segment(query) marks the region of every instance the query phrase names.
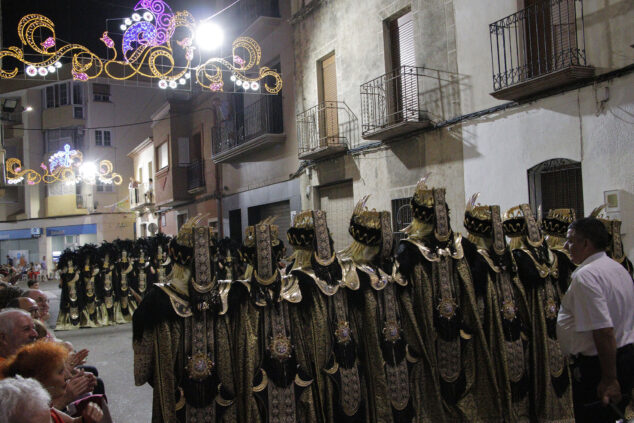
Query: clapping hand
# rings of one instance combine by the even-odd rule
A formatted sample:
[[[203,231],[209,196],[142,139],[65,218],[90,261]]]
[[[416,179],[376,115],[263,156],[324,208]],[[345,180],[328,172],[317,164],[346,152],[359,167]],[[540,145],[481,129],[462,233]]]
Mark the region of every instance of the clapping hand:
[[[103,412],[101,408],[96,404],[94,402],[90,402],[84,409],[82,413],[82,418],[83,423],[96,423],[100,421],[103,417]]]
[[[67,362],[70,367],[73,368],[77,367],[77,366],[85,364],[87,357],[89,353],[90,352],[86,349],[79,350],[81,351],[71,353],[68,357]]]

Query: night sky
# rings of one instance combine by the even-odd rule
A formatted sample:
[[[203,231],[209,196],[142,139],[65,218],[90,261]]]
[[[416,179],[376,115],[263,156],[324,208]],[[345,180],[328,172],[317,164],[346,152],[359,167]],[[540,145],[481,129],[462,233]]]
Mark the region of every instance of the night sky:
[[[3,49],[9,46],[21,46],[17,33],[17,25],[22,16],[31,13],[37,13],[45,15],[54,22],[57,38],[68,42],[83,44],[101,57],[106,56],[106,47],[99,39],[106,28],[112,33],[121,32],[119,28],[122,21],[118,19],[107,22],[107,19],[112,19],[129,17],[133,13],[133,9],[138,0],[1,0],[2,8]],[[174,12],[184,10],[188,10],[198,21],[215,13],[209,0],[166,0]]]

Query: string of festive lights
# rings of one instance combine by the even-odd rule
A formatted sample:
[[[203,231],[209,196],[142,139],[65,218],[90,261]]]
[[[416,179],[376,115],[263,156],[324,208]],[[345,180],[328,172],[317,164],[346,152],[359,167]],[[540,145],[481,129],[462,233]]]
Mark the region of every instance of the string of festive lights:
[[[215,92],[223,91],[226,82],[224,73],[229,72],[229,80],[236,86],[245,90],[259,91],[262,86],[269,94],[278,94],[282,88],[282,79],[278,72],[267,67],[260,67],[261,49],[256,41],[247,37],[237,38],[232,45],[232,62],[222,58],[211,58],[196,66],[191,65],[197,54],[201,62],[200,55],[193,43],[196,37],[196,20],[188,11],[176,12],[163,0],[138,0],[131,16],[123,19],[120,28],[124,31],[121,46],[117,46],[106,30],[100,39],[113,54],[112,59],[102,59],[81,44],[65,44],[56,38],[53,22],[45,16],[38,14],[30,14],[23,17],[18,24],[18,34],[22,43],[22,48],[12,46],[0,51],[0,79],[12,79],[19,73],[19,67],[4,68],[11,58],[23,64],[25,74],[31,77],[40,76],[44,77],[62,67],[61,58],[71,57],[71,73],[75,81],[86,81],[102,76],[121,81],[136,77],[142,77],[154,80],[159,88],[177,88],[193,80],[192,71],[196,76],[195,81],[203,87]],[[28,60],[24,50],[27,46],[43,59],[39,61]],[[38,44],[35,33],[48,35],[44,41]],[[174,48],[179,48],[183,52],[176,61]],[[172,39],[177,32],[180,39]],[[242,50],[247,53],[240,56]],[[264,84],[259,83],[266,78]],[[119,60],[119,50],[122,56]]]
[[[26,185],[35,185],[41,183],[50,184],[58,182],[64,182],[68,184],[85,183],[93,185],[98,181],[105,184],[121,185],[123,179],[121,175],[115,172],[112,163],[107,160],[101,160],[98,165],[91,162],[84,162],[82,153],[78,150],[71,150],[70,145],[66,144],[62,150],[55,153],[48,158],[49,164],[41,163],[40,168],[44,170],[44,174],[32,169],[23,169],[21,160],[16,158],[10,158],[6,160],[7,183],[14,185],[26,181]]]

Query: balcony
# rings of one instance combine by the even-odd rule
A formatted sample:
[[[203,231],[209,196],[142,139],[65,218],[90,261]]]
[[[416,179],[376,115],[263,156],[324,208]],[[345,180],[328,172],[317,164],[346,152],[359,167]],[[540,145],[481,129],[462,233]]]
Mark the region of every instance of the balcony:
[[[135,188],[129,188],[130,202],[130,208],[133,210],[140,210],[146,207],[152,207],[154,204],[154,194],[152,186],[148,183],[141,183]]]
[[[358,131],[358,119],[344,102],[332,101],[325,101],[297,115],[298,157],[303,160],[313,160],[346,152],[350,148],[356,143]]]
[[[361,85],[362,133],[363,139],[388,141],[416,130],[422,129],[432,124],[425,106],[424,98],[429,85],[425,78],[429,78],[424,68],[408,66],[403,66]]]
[[[489,25],[492,61],[493,97],[506,100],[518,100],[554,88],[592,77],[594,73],[594,68],[586,65],[584,33],[583,6],[582,0],[544,0]]]
[[[215,163],[229,162],[234,160],[239,156],[247,152],[257,150],[269,145],[282,143],[286,140],[283,131],[283,124],[282,97],[278,95],[272,96],[268,95],[245,107],[242,113],[238,113],[234,121],[225,122],[220,126],[212,129],[212,158]]]
[[[187,189],[188,193],[193,194],[203,191],[205,187],[204,160],[198,160],[191,163],[187,166]]]

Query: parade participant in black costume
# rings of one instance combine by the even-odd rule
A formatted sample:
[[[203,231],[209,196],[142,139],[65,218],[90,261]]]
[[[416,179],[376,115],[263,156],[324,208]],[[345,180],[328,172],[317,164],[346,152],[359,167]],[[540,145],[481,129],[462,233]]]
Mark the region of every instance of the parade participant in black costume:
[[[118,300],[118,310],[115,310],[115,316],[117,323],[123,323],[132,321],[132,315],[136,307],[136,302],[130,288],[135,283],[134,279],[133,264],[131,259],[128,255],[133,248],[133,242],[128,240],[115,240],[115,244],[119,252],[119,256],[116,265],[116,273],[115,284],[116,296]]]
[[[248,274],[249,280],[242,291],[244,300],[239,302],[241,308],[233,311],[235,342],[236,375],[239,413],[238,420],[242,422],[317,422],[316,412],[310,386],[313,382],[306,366],[307,351],[301,343],[302,337],[300,325],[289,311],[292,305],[300,303],[302,299],[298,285],[283,277],[278,265],[284,254],[284,244],[278,239],[278,226],[271,224],[271,218],[246,229],[243,253],[251,268]]]
[[[504,215],[504,233],[511,238],[510,247],[517,265],[519,278],[525,290],[531,318],[531,328],[530,333],[532,378],[531,383],[532,406],[533,414],[532,419],[536,421],[561,423],[574,422],[572,407],[571,382],[567,358],[563,354],[556,337],[557,316],[562,295],[558,261],[556,255],[549,249],[536,220],[528,204],[522,204],[508,210]]]
[[[400,242],[397,257],[400,273],[410,282],[400,295],[405,313],[405,334],[407,342],[420,360],[414,367],[412,388],[417,417],[432,421],[460,422],[465,421],[484,421],[493,422],[502,420],[502,411],[490,349],[483,331],[482,321],[468,264],[464,257],[461,235],[453,232],[450,223],[444,188],[429,188],[424,177],[417,185],[411,201],[413,221],[404,231],[408,237]],[[438,399],[437,392],[443,400]]]
[[[358,328],[362,368],[367,389],[368,415],[369,420],[399,423],[412,422],[415,416],[415,411],[410,388],[410,365],[419,361],[409,354],[409,349],[403,334],[403,311],[398,301],[399,290],[407,283],[396,270],[393,258],[393,237],[390,212],[385,211],[367,210],[366,205],[369,195],[357,202],[350,221],[349,232],[353,239],[352,245],[338,253],[343,265],[343,280],[349,286],[359,285],[358,294],[350,295],[351,310]]]
[[[506,243],[499,206],[475,204],[479,194],[475,194],[467,204],[465,213],[464,226],[470,234],[462,243],[465,255],[470,267],[476,292],[481,293],[478,301],[482,303],[484,329],[494,361],[504,414],[504,422],[526,422],[530,420],[530,359],[528,339],[530,320],[525,294],[517,275],[517,270],[511,252]]]
[[[133,252],[133,267],[134,267],[131,287],[131,291],[133,294],[136,302],[139,303],[145,295],[151,282],[150,260],[147,259],[148,245],[147,240],[143,238],[140,238],[136,240]]]
[[[563,208],[561,209],[551,209],[541,221],[541,228],[548,246],[557,257],[559,289],[561,293],[565,293],[571,281],[571,275],[577,266],[571,261],[570,252],[564,247],[568,227],[576,218],[575,210],[570,208]]]
[[[319,210],[306,210],[296,214],[292,227],[287,232],[287,238],[294,251],[286,271],[287,277],[292,285],[298,281],[302,294],[302,301],[299,306],[291,309],[298,312],[298,317],[301,322],[302,334],[311,357],[311,372],[315,381],[312,386],[317,416],[320,421],[333,421],[348,422],[365,421],[367,391],[363,382],[360,367],[358,331],[349,309],[346,290],[342,283],[342,268],[333,248],[333,241],[327,225],[326,212]]]
[[[114,244],[107,242],[103,242],[98,251],[100,258],[99,273],[97,279],[97,283],[99,295],[103,302],[103,307],[105,310],[105,316],[108,325],[116,324],[115,310],[119,309],[114,283],[116,275],[115,265],[114,260],[116,256],[116,252]]]
[[[95,245],[91,244],[86,244],[76,251],[76,256],[81,265],[81,269],[80,273],[81,279],[80,288],[81,297],[83,297],[83,308],[81,314],[81,327],[87,327],[92,328],[108,324],[104,319],[103,313],[101,309],[102,303],[97,294],[101,290],[97,288],[96,277],[99,272],[97,257],[97,249]]]
[[[177,237],[170,242],[169,252],[174,268],[166,284],[157,284],[151,288],[134,314],[133,329],[133,343],[135,359],[135,384],[150,383],[154,390],[152,422],[236,422],[236,411],[233,405],[234,381],[230,345],[230,325],[227,317],[216,315],[221,309],[220,295],[212,257],[217,253],[210,227],[196,225],[203,217],[197,217],[185,223],[181,228]]]
[[[165,262],[166,258],[164,254],[167,250],[167,246],[169,242],[169,238],[165,235],[161,233],[149,238],[147,240],[149,268],[148,275],[148,287],[155,283],[166,283],[166,276],[167,274],[165,268],[162,264]]]
[[[57,266],[60,276],[61,293],[60,304],[60,309],[56,326],[56,330],[62,330],[79,329],[81,320],[81,314],[83,310],[80,298],[80,269],[76,267],[74,261],[75,254],[71,249],[67,249],[60,255]]]

